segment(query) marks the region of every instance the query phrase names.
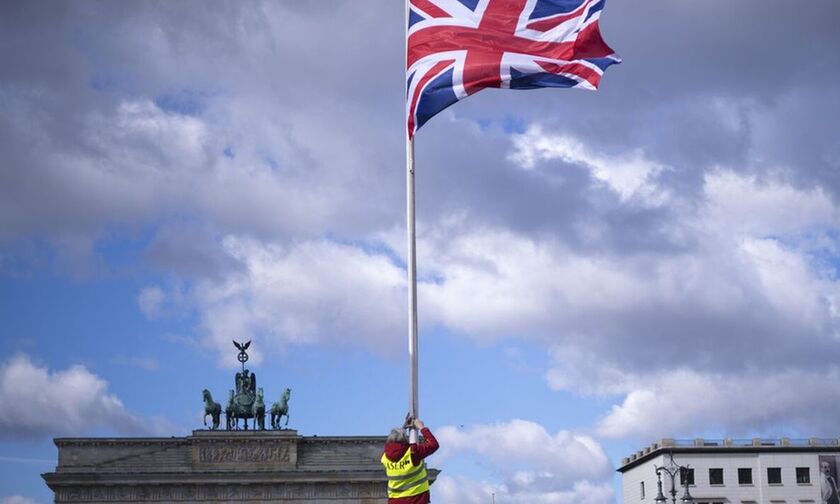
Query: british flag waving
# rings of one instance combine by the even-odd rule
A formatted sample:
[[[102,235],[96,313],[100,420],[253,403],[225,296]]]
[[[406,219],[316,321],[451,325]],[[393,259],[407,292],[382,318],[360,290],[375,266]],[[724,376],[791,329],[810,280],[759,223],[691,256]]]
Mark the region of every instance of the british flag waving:
[[[601,38],[598,22],[605,0],[409,0],[407,42],[407,124],[409,139],[430,118],[453,103],[487,87],[518,89],[530,89],[542,87],[579,87],[595,90],[606,67],[621,61]]]

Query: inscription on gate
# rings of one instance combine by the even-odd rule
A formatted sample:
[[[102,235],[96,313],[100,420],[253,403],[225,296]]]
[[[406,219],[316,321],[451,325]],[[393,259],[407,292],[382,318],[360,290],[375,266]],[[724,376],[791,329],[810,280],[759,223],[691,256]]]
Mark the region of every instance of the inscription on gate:
[[[193,447],[193,460],[195,465],[210,465],[247,470],[259,468],[293,469],[297,462],[296,444],[288,442],[281,442],[262,439],[243,442],[202,442]]]

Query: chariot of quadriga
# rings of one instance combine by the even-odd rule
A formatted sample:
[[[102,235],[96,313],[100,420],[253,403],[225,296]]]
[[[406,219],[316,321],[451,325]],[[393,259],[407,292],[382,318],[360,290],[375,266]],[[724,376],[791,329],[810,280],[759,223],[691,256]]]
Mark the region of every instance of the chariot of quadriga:
[[[264,398],[263,389],[257,387],[256,375],[244,366],[248,359],[247,350],[251,342],[240,343],[232,341],[239,351],[237,358],[243,368],[235,374],[235,389],[229,390],[227,401],[223,411],[220,403],[214,401],[209,390],[204,389],[203,393],[204,405],[204,425],[207,426],[207,417],[211,416],[212,424],[211,429],[219,429],[221,413],[225,413],[227,430],[249,429],[248,419],[253,419],[253,429],[265,430],[265,421],[266,409]],[[281,419],[285,416],[285,427],[289,422],[288,405],[291,389],[286,388],[282,394],[278,402],[273,403],[269,411],[271,418],[270,429],[281,429]],[[240,428],[240,420],[244,423]]]

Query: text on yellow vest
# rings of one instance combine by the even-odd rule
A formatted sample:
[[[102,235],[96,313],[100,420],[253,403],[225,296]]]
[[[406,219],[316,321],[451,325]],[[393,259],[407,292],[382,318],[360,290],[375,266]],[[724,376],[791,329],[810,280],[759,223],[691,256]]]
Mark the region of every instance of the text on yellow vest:
[[[413,464],[411,458],[411,450],[409,446],[401,459],[395,462],[388,459],[385,454],[382,455],[381,462],[385,468],[388,481],[388,498],[397,498],[411,496],[420,494],[429,490],[428,476],[426,470],[425,462],[421,460],[417,466]]]

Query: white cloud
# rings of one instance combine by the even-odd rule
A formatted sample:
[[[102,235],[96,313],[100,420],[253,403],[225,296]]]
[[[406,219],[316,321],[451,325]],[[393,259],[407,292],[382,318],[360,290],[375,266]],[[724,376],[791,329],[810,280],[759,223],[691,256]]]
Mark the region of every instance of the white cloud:
[[[122,101],[117,108],[115,116],[96,116],[87,132],[91,144],[103,149],[112,150],[111,144],[134,146],[134,149],[120,151],[125,157],[110,160],[125,170],[142,167],[149,169],[177,169],[180,162],[190,167],[206,162],[207,128],[202,121],[193,117],[165,112],[150,100]]]
[[[289,246],[266,244],[250,239],[229,237],[224,240],[224,250],[244,267],[234,270],[221,281],[208,280],[199,283],[193,294],[203,324],[209,332],[208,343],[226,355],[232,339],[243,340],[259,337],[268,344],[259,347],[281,349],[288,345],[329,342],[350,345],[361,343],[378,352],[394,352],[403,340],[393,336],[403,332],[405,305],[405,276],[403,270],[395,265],[386,256],[367,253],[356,247],[327,241],[300,242]],[[255,347],[254,357],[259,361],[262,352]]]
[[[611,504],[615,502],[613,486],[608,482],[593,484],[585,481],[575,483],[572,488],[562,491],[530,491],[526,490],[516,491],[503,484],[475,480],[465,477],[441,475],[431,490],[435,501],[444,504],[486,504],[495,498],[497,503],[524,504]]]
[[[446,237],[430,244],[438,257],[434,264],[440,282],[423,285],[421,301],[432,317],[441,320],[449,326],[479,336],[526,330],[542,333],[556,326],[561,321],[594,310],[620,311],[645,304],[655,293],[638,289],[640,271],[616,258],[579,255],[554,240],[542,241],[509,231],[483,229],[467,232],[450,240]]]
[[[615,157],[607,156],[590,147],[572,136],[546,133],[538,126],[533,126],[524,133],[514,137],[515,151],[510,155],[510,159],[526,169],[534,169],[540,161],[559,160],[568,163],[583,166],[589,170],[594,178],[605,184],[618,194],[623,201],[636,197],[643,201],[653,204],[666,202],[666,195],[663,188],[656,187],[652,179],[665,168],[647,157],[639,150]]]
[[[477,456],[490,470],[496,482],[488,481],[479,482],[463,476],[450,477],[443,475],[433,487],[435,499],[445,503],[457,503],[486,502],[494,492],[499,502],[560,504],[577,502],[606,503],[612,499],[611,466],[600,445],[590,437],[565,431],[551,435],[540,425],[526,420],[517,419],[491,425],[474,425],[465,429],[449,426],[437,430],[437,436],[441,443],[440,459],[445,468],[447,462],[460,457]]]
[[[633,257],[579,253],[553,240],[539,241],[527,236],[502,231],[478,230],[433,245],[437,256],[435,275],[440,281],[421,285],[421,299],[426,315],[475,337],[493,337],[514,332],[538,335],[553,341],[586,336],[594,341],[612,340],[612,345],[635,332],[641,317],[649,318],[654,334],[636,334],[637,342],[663,337],[663,331],[680,330],[661,323],[689,324],[695,318],[704,318],[706,324],[737,319],[758,331],[766,329],[767,322],[775,320],[784,327],[817,339],[836,322],[830,311],[829,297],[836,293],[837,279],[823,277],[801,251],[789,248],[775,240],[736,240],[704,234],[697,237],[703,240],[698,249],[684,254]],[[663,312],[668,317],[657,322],[655,312]],[[703,341],[692,341],[692,347],[704,347]],[[742,338],[753,339],[759,335],[743,334]],[[623,319],[630,325],[618,326]]]
[[[159,286],[142,288],[137,298],[138,305],[142,313],[148,318],[153,319],[159,316],[162,305],[166,300],[166,296],[164,292]]]
[[[705,174],[704,185],[705,204],[702,214],[708,226],[717,230],[757,237],[792,233],[796,234],[836,226],[840,219],[840,211],[821,187],[804,190],[770,177],[765,180],[758,180],[756,176],[743,175],[731,171],[719,169]]]
[[[693,437],[702,432],[722,432],[731,435],[749,435],[757,433],[767,436],[779,435],[779,428],[825,436],[836,436],[836,418],[840,417],[840,393],[837,386],[840,381],[840,368],[834,367],[827,371],[796,370],[758,373],[754,372],[720,374],[684,369],[659,373],[652,376],[636,377],[622,403],[614,406],[598,425],[599,435],[615,438],[634,437],[649,440],[665,437]]]
[[[54,371],[35,365],[28,356],[18,355],[0,364],[0,436],[7,438],[34,438],[64,435],[80,435],[100,426],[117,432],[131,434],[147,434],[166,428],[165,421],[157,419],[143,419],[128,412],[119,398],[108,391],[108,383],[79,364],[64,370]]]
[[[438,429],[436,435],[440,440],[442,448],[441,455],[446,457],[456,453],[471,452],[485,457],[498,468],[526,467],[534,477],[542,472],[550,472],[554,482],[558,484],[567,484],[580,479],[596,479],[601,478],[610,471],[609,461],[598,443],[589,437],[564,431],[551,435],[540,424],[520,419],[515,419],[508,422],[489,425],[476,425],[465,429],[449,426]],[[524,472],[520,470],[520,477],[525,479]]]
[[[475,481],[465,477],[449,476],[442,473],[431,488],[431,492],[435,501],[444,504],[485,504],[492,501],[492,494],[498,494],[501,498],[502,486],[498,483],[494,483],[483,481]]]
[[[581,348],[561,345],[556,345],[550,348],[550,353],[555,365],[545,373],[545,379],[550,389],[572,391],[588,395],[612,395],[625,394],[632,390],[632,378],[622,369],[618,363],[607,361],[596,353],[587,351]]]
[[[742,242],[741,249],[750,258],[762,290],[777,312],[797,321],[817,334],[825,333],[827,325],[838,322],[836,316],[832,316],[829,297],[838,287],[838,279],[821,275],[819,271],[815,271],[807,256],[801,252],[784,248],[778,241],[770,239],[749,239]]]
[[[36,500],[18,495],[13,495],[15,496],[10,496],[4,497],[0,500],[0,504],[39,504]]]

